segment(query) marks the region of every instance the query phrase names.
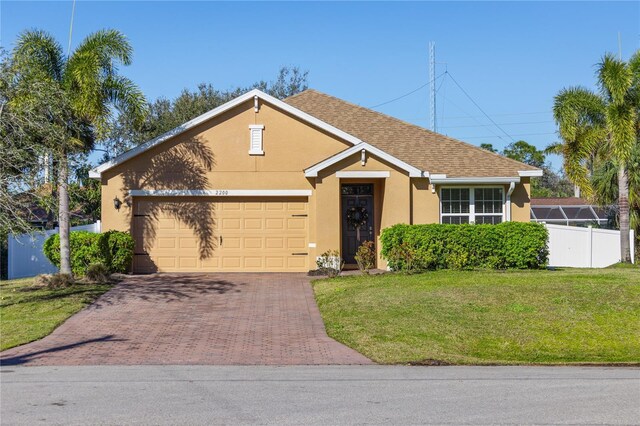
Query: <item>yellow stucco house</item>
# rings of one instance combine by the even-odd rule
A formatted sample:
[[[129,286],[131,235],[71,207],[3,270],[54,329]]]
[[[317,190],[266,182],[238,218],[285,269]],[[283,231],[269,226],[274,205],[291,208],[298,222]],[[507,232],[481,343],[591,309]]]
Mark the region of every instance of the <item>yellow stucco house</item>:
[[[361,241],[370,240],[376,242],[378,268],[387,267],[380,255],[379,235],[383,228],[399,223],[497,223],[503,221],[530,221],[530,178],[543,175],[539,169],[310,89],[282,101],[255,89],[91,170],[91,177],[102,180],[102,229],[130,231],[136,242],[133,270],[137,273],[161,271],[244,271],[305,272],[316,267],[316,257],[327,250],[339,250],[348,265],[355,263],[353,257]]]

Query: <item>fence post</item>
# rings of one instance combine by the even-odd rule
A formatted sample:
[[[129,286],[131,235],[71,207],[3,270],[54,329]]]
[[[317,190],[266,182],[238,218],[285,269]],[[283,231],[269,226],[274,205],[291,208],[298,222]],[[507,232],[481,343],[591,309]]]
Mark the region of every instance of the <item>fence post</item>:
[[[588,267],[592,269],[593,263],[593,229],[591,225],[589,225],[588,228]]]
[[[635,264],[635,238],[634,229],[630,229],[629,236],[630,242],[631,262]]]

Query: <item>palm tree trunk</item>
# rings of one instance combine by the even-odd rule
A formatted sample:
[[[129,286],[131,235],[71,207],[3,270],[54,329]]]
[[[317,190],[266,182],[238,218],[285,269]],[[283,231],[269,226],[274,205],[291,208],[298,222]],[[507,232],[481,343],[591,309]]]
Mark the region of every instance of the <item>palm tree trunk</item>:
[[[65,153],[62,153],[59,163],[59,183],[58,187],[59,207],[59,224],[60,246],[60,273],[65,274],[72,274],[70,258],[70,243],[69,212],[68,176],[68,160]]]
[[[620,241],[621,255],[621,261],[627,263],[631,263],[630,246],[630,217],[629,194],[629,190],[628,177],[626,168],[624,164],[620,166],[618,174],[619,200]]]

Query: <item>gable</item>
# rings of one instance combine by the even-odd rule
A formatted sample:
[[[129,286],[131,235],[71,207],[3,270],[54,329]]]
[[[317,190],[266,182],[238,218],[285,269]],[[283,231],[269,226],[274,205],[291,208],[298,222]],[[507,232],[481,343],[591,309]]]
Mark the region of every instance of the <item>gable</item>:
[[[231,187],[245,184],[256,189],[282,186],[293,189],[306,181],[302,170],[351,146],[348,142],[327,131],[314,126],[296,116],[267,103],[261,105],[257,113],[254,108],[254,101],[250,99],[141,152],[99,173],[104,183],[118,176],[124,188],[153,190],[170,189],[207,189],[215,187]],[[252,133],[257,127],[262,134],[262,151],[257,155],[251,152]],[[265,176],[248,178],[248,172],[265,172]]]
[[[89,174],[91,178],[100,178],[102,173],[128,161],[173,139],[206,124],[217,117],[221,116],[230,111],[242,106],[246,109],[247,105],[251,106],[257,115],[263,106],[271,106],[283,113],[324,133],[349,144],[356,144],[362,142],[357,138],[300,110],[258,90],[254,89],[223,105],[204,114],[130,150],[107,162],[102,164],[91,170]]]

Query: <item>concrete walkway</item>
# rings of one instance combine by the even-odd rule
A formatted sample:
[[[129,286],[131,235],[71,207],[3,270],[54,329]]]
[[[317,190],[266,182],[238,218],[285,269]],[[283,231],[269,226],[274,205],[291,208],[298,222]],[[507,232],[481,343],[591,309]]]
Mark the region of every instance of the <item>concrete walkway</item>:
[[[106,293],[91,306],[72,317],[44,339],[0,353],[0,364],[5,365],[139,365],[150,364],[267,365],[370,364],[370,360],[327,336],[307,275],[301,274],[228,274],[162,274],[130,277]]]
[[[530,367],[408,367],[386,366],[298,366],[280,367],[258,366],[119,366],[81,367],[5,367],[0,370],[2,393],[0,416],[4,425],[63,424],[67,425],[120,424],[390,424],[640,424],[640,370],[628,368]]]

